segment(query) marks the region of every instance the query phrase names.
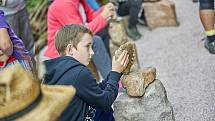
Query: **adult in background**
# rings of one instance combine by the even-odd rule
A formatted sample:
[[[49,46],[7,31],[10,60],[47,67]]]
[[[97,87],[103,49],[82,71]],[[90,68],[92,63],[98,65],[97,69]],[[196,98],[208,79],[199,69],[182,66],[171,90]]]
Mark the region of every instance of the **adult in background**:
[[[128,27],[126,29],[127,34],[131,39],[136,40],[140,39],[142,35],[141,34],[138,30],[137,28],[138,20],[138,15],[141,9],[141,8],[143,1],[144,0],[116,0],[118,5],[118,9],[117,13],[121,16],[127,16],[128,14],[129,18],[128,23]]]
[[[214,25],[215,21],[214,4],[214,0],[199,0],[200,4],[200,9],[199,11],[200,19],[204,28],[206,36],[207,36],[206,40],[204,44],[206,49],[208,49],[208,50],[211,54],[215,54],[215,32]]]

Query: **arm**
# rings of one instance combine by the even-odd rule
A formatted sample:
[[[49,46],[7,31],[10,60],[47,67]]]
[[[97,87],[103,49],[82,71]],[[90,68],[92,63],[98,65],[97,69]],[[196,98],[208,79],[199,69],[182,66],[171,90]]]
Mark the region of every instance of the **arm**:
[[[3,53],[7,55],[11,55],[13,51],[13,45],[9,36],[8,32],[6,28],[0,28],[0,49]]]
[[[108,80],[112,78],[112,75],[111,74],[117,73],[119,72],[112,71],[107,75],[106,79],[102,80],[102,81],[103,82],[99,83],[99,87],[102,89],[105,89],[107,85],[108,81]],[[120,76],[122,76],[122,73],[120,73]],[[118,79],[118,81],[119,81],[119,80]]]
[[[67,2],[55,1],[49,8],[48,15],[49,20],[47,21],[52,22],[53,20],[53,23],[58,22],[63,26],[63,25],[70,24],[83,24],[83,22],[81,14],[79,12],[79,6],[75,6],[73,2],[74,1]],[[108,6],[105,10],[105,11],[95,17],[92,17],[94,12],[93,11],[85,1],[85,3],[86,5],[83,5],[84,7],[87,19],[86,27],[90,29],[93,33],[96,33],[105,27],[107,24],[106,18],[110,15],[108,9],[109,11]],[[88,7],[87,8],[85,7],[87,4]],[[50,16],[51,16],[50,19],[49,16]],[[54,18],[51,18],[52,16]],[[105,16],[107,17],[104,17]]]
[[[82,0],[82,2],[85,12],[86,16],[88,21],[94,21],[92,20],[96,19],[97,16],[102,16],[102,18],[104,18],[107,22],[110,18],[110,17],[114,15],[115,13],[115,8],[113,4],[111,3],[109,3],[101,7],[95,12],[94,12],[86,2],[85,0]]]
[[[76,90],[77,88],[77,95],[91,106],[97,107],[104,110],[109,109],[116,98],[118,93],[118,80],[120,79],[121,75],[120,73],[114,72],[110,72],[110,76],[107,81],[107,87],[106,85],[105,89],[101,89],[92,75],[89,70],[85,67],[84,67],[79,74],[79,75],[75,84]]]
[[[68,24],[83,24],[83,21],[81,16],[78,10],[79,8],[73,4],[73,1],[69,2],[61,2],[56,1],[49,7],[48,16],[50,16],[54,17],[49,19],[50,22],[53,20],[53,23],[55,22],[59,22],[62,26]],[[90,29],[93,33],[97,33],[99,31],[107,25],[107,23],[104,18],[101,17],[103,16],[98,16],[97,18],[92,21],[88,22],[86,25],[86,27]]]
[[[96,83],[96,81],[93,77],[93,76],[85,66],[80,72],[77,78],[77,80],[75,84],[76,89],[78,89],[77,91],[77,95],[90,105],[104,110],[109,109],[116,98],[118,93],[118,82],[121,76],[121,72],[125,69],[128,63],[128,58],[127,51],[123,51],[121,55],[120,55],[118,59],[115,59],[115,55],[113,58],[112,65],[112,70],[109,74],[107,79],[100,84],[100,86]],[[101,85],[102,87],[101,89],[100,87]]]

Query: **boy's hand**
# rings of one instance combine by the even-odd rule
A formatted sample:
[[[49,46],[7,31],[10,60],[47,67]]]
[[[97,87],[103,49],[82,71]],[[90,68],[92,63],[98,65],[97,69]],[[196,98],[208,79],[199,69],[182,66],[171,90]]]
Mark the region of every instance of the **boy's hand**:
[[[9,58],[9,56],[5,54],[1,54],[0,57],[0,68],[6,67],[4,66],[6,65]]]
[[[115,13],[115,6],[111,3],[109,3],[105,5],[103,11],[101,12],[101,16],[105,18],[107,20],[111,18]]]
[[[128,63],[129,59],[128,60],[129,54],[128,56],[127,51],[124,50],[117,60],[116,60],[115,56],[113,56],[112,65],[112,71],[115,71],[120,73],[123,72],[123,71],[126,67]]]

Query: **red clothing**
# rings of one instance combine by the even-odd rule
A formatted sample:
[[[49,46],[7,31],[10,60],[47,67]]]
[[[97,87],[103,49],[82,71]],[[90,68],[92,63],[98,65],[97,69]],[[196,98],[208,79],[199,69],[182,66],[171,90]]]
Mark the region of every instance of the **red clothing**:
[[[14,56],[10,56],[7,61],[6,64],[6,65],[13,62],[17,60]],[[0,67],[3,67],[4,63],[5,62],[0,61]]]
[[[45,53],[45,56],[53,58],[58,57],[59,55],[55,47],[54,40],[55,33],[62,27],[67,24],[83,24],[82,16],[81,15],[79,11],[79,7],[80,3],[82,4],[85,11],[87,22],[86,27],[90,29],[93,33],[96,33],[105,27],[107,24],[106,20],[100,15],[100,14],[103,9],[103,8],[100,9],[96,12],[93,11],[86,2],[85,0],[54,0],[54,1],[50,6],[48,12],[48,48]]]

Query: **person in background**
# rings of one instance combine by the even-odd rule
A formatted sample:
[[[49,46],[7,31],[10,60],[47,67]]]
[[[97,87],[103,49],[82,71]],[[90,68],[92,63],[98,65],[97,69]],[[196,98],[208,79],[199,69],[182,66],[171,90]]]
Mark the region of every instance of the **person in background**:
[[[0,70],[4,70],[3,69],[8,67],[17,63],[20,63],[25,70],[28,71],[32,72],[33,71],[33,67],[29,53],[25,47],[23,42],[22,41],[13,31],[10,26],[6,21],[4,17],[4,13],[1,9],[0,11]]]
[[[29,17],[28,14],[26,7],[25,0],[0,0],[1,1],[3,1],[0,4],[0,10],[4,11],[5,15],[5,18],[7,22],[8,22],[10,26],[18,37],[23,41],[26,48],[30,53],[29,53],[33,60],[35,48],[34,45],[34,40],[31,29],[30,23],[28,17]]]
[[[88,65],[94,53],[92,49],[92,40],[93,34],[90,30],[83,26],[78,24],[73,24],[69,25],[66,25],[58,31],[55,37],[55,45],[57,50],[60,55],[61,56],[54,59],[44,61],[47,71],[44,76],[44,83],[52,85],[73,85],[76,89],[76,94],[74,98],[70,103],[68,107],[63,112],[59,119],[61,121],[93,121],[95,114],[95,109],[93,108],[98,108],[102,110],[107,111],[111,109],[111,106],[118,94],[118,82],[122,74],[121,72],[125,69],[129,61],[127,51],[125,51],[116,59],[114,55],[112,65],[112,71],[108,75],[102,82],[98,84],[92,74],[86,66]]]
[[[109,48],[109,36],[106,34],[107,32],[106,28],[103,32],[103,29],[107,26],[109,18],[114,14],[115,10],[113,4],[109,3],[95,12],[90,7],[85,0],[54,0],[49,7],[48,12],[48,47],[46,51],[45,52],[45,56],[49,58],[54,58],[59,57],[59,54],[56,49],[54,45],[55,44],[54,39],[54,37],[56,33],[59,29],[65,25],[70,24],[80,24],[85,26],[90,29],[93,33],[94,34],[93,39],[93,49],[95,53],[93,57],[93,61],[96,67],[100,72],[104,79],[111,70],[111,62]]]
[[[137,28],[138,20],[138,15],[141,9],[141,8],[143,1],[144,0],[116,0],[117,4],[118,4],[118,8],[117,12],[119,16],[125,16],[129,15],[128,26],[126,29],[127,34],[131,39],[136,40],[140,39],[142,35],[141,34],[138,30]]]
[[[214,25],[215,21],[214,4],[214,0],[199,0],[200,8],[199,6],[200,10],[199,11],[200,19],[204,28],[206,36],[207,36],[205,43],[204,42],[205,47],[211,54],[215,54],[215,32]]]

